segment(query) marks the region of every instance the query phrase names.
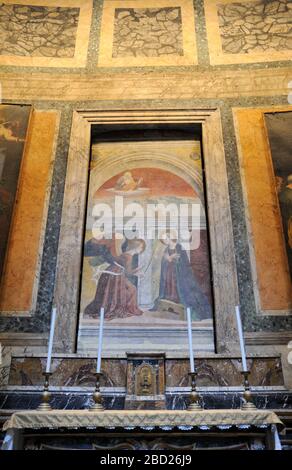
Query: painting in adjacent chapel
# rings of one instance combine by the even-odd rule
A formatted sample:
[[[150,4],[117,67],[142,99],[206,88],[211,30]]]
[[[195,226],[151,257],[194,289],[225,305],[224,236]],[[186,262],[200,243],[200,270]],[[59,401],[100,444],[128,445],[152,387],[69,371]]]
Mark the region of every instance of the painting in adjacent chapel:
[[[18,183],[24,147],[31,108],[30,106],[8,105],[1,105],[0,108],[0,224],[1,228],[0,233],[0,276],[2,274],[10,227],[11,224]]]
[[[269,138],[272,160],[279,203],[281,215],[290,273],[292,278],[292,112],[282,112],[280,113],[266,114],[266,124]]]
[[[101,307],[105,309],[105,320],[108,325],[116,325],[142,327],[173,327],[185,325],[187,306],[191,309],[194,326],[212,325],[213,311],[209,251],[200,147],[200,142],[183,141],[179,142],[126,142],[97,144],[93,153],[90,171],[81,292],[80,313],[82,326],[99,323]],[[173,221],[178,219],[179,227],[189,223],[192,218],[193,225],[189,231],[189,243],[185,243],[188,234],[182,235]],[[123,219],[113,217],[119,209],[119,216],[122,210],[119,204],[123,205]],[[104,224],[96,226],[102,215]],[[192,213],[192,207],[200,208]],[[135,222],[133,227],[133,212],[134,208]],[[163,216],[158,212],[165,209]],[[129,237],[127,229],[131,228]]]

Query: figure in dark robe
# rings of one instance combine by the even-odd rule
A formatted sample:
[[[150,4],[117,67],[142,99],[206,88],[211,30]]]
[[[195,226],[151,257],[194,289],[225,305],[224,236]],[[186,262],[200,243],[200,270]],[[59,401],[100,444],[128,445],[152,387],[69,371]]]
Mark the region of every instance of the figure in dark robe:
[[[291,236],[292,214],[292,175],[288,175],[287,182],[285,186],[282,190],[279,195],[279,199],[282,217],[285,237],[288,257],[288,259],[291,276],[292,278],[292,243]]]
[[[102,264],[106,262],[111,264],[115,260],[108,246],[107,245],[105,240],[100,240],[93,238],[92,238],[85,243],[84,252],[84,256],[94,258],[94,261],[90,263],[92,264],[90,265],[98,265]]]
[[[187,253],[177,241],[166,234],[164,239],[160,241],[166,245],[161,264],[160,286],[159,293],[159,299],[163,299],[192,308],[192,320],[212,319],[212,314],[211,307],[208,299],[201,289],[194,276]]]
[[[133,257],[141,253],[145,250],[145,244],[144,240],[138,239],[128,241],[127,250],[119,256],[110,258],[104,249],[102,249],[105,260],[110,260],[110,265],[102,273],[99,279],[94,300],[84,309],[84,317],[99,318],[101,308],[105,308],[105,319],[110,320],[142,315],[143,311],[138,307],[137,300],[137,287],[131,282],[132,276],[137,277],[142,274],[139,267],[133,269]]]

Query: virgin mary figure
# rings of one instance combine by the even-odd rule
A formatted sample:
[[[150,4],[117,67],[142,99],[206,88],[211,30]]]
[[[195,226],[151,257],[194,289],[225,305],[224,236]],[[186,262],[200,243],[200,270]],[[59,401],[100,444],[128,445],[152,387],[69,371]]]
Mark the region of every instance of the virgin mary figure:
[[[166,233],[161,241],[166,247],[162,257],[159,294],[159,297],[156,302],[163,299],[188,307],[192,308],[192,320],[212,319],[212,312],[210,303],[207,297],[202,291],[198,283],[195,278],[186,252],[178,242],[177,239],[172,237],[170,233]]]

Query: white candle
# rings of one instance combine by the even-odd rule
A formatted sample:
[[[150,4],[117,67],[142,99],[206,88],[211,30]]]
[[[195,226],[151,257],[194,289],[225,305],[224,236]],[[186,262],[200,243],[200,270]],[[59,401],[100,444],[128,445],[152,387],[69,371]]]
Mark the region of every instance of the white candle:
[[[243,332],[242,323],[241,318],[239,305],[235,307],[236,315],[237,325],[239,337],[240,346],[242,361],[242,367],[244,372],[248,370],[247,367],[246,356],[244,339]]]
[[[193,352],[192,333],[192,327],[191,314],[191,310],[188,306],[187,310],[187,314],[188,330],[189,351],[190,361],[190,370],[191,372],[195,372],[194,356]]]
[[[46,367],[46,372],[50,374],[51,362],[52,353],[54,334],[56,317],[56,308],[53,308],[51,317],[50,332],[48,348],[47,360]]]
[[[102,348],[103,332],[104,314],[104,308],[101,308],[100,311],[100,320],[99,333],[98,348],[97,361],[97,365],[96,372],[99,373],[101,372],[101,354]]]

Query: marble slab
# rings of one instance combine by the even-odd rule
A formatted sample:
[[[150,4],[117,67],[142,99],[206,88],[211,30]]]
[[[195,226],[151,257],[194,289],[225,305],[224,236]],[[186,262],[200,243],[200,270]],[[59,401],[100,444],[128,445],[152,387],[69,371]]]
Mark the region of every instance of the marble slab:
[[[44,67],[84,67],[86,63],[92,13],[92,0],[13,0],[6,0],[0,7],[0,30],[1,36],[0,65]]]
[[[52,376],[50,381],[52,386],[65,386],[69,387],[80,386],[94,386],[95,382],[95,376],[96,360],[93,358],[69,358],[65,359],[57,358],[52,360]],[[43,385],[43,380],[42,371],[44,370],[46,361],[45,358],[36,357],[32,358],[13,358],[10,371],[9,385]],[[126,360],[111,360],[109,361],[102,361],[102,368],[103,376],[101,382],[102,386],[114,387],[119,386],[126,387]]]
[[[35,409],[40,403],[41,396],[40,391],[31,392],[7,391],[3,390],[0,394],[0,410],[20,410]],[[225,392],[221,391],[213,392],[200,392],[200,394],[203,406],[207,409],[235,409],[240,407],[242,403],[242,392]],[[287,391],[282,391],[260,392],[258,391],[253,393],[253,399],[256,406],[261,409],[287,410],[292,409],[292,393]],[[92,403],[92,392],[81,393],[59,392],[52,393],[51,406],[56,409],[85,409],[90,407]],[[166,395],[166,409],[178,410],[186,408],[188,401],[189,391],[182,393],[177,392]],[[116,395],[103,391],[103,395],[104,405],[106,409],[125,409],[125,398],[122,394]]]
[[[241,369],[241,361],[237,358],[201,358],[196,360],[198,371],[198,385],[202,387],[225,387],[240,386],[242,382]],[[94,386],[95,358],[77,358],[73,356],[65,358],[53,358],[51,386]],[[45,366],[45,357],[12,357],[8,384],[12,386],[30,385],[35,386],[43,384],[42,372]],[[250,381],[253,386],[283,386],[284,382],[280,357],[254,357],[247,360],[251,372]],[[102,364],[102,370],[104,374],[101,385],[108,387],[126,387],[126,377],[127,363],[126,359],[103,359]],[[189,385],[189,361],[185,359],[166,359],[165,363],[166,387],[185,387]]]
[[[292,55],[291,36],[291,24],[292,13],[290,0],[278,0],[274,1],[260,0],[250,0],[246,2],[237,2],[233,0],[221,0],[217,3],[213,0],[204,0],[207,33],[211,65],[262,62],[267,62],[283,60],[291,60]]]

